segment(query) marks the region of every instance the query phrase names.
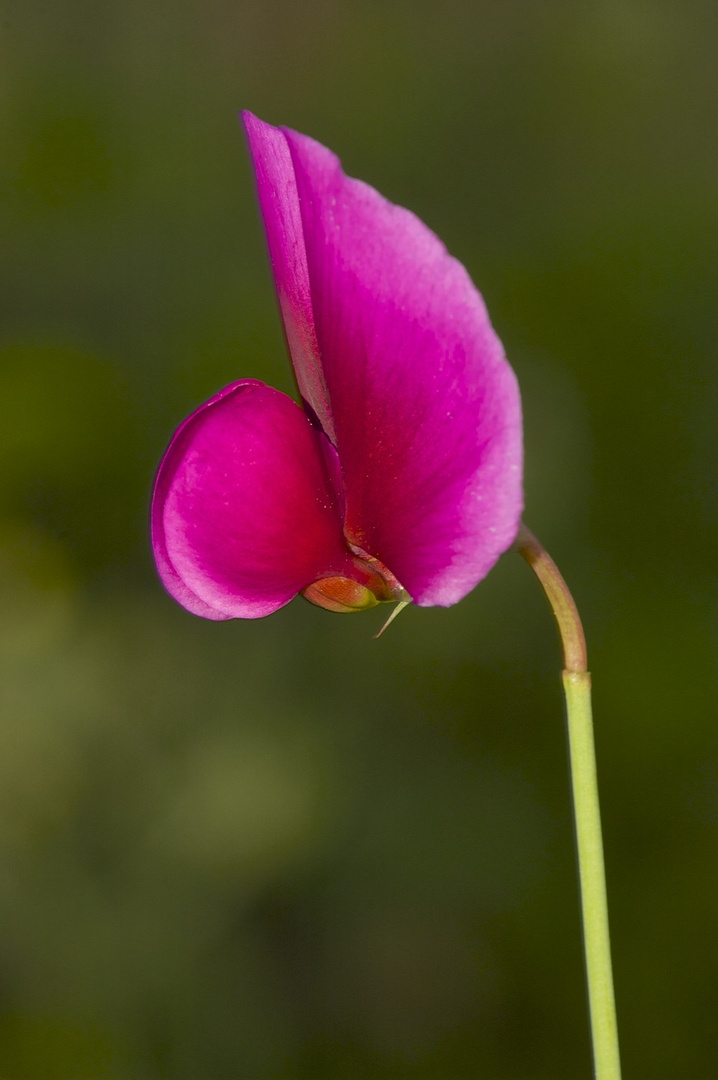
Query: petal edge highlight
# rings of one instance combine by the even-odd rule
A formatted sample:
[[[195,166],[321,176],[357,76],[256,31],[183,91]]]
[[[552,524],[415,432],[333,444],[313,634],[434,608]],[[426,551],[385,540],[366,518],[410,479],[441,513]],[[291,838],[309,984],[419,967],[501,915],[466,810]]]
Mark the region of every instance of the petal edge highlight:
[[[335,436],[330,404],[317,343],[310,284],[294,168],[285,134],[282,130],[265,123],[248,111],[243,111],[242,119],[255,175],[257,193],[264,224],[276,291],[294,374],[301,397],[332,442]]]

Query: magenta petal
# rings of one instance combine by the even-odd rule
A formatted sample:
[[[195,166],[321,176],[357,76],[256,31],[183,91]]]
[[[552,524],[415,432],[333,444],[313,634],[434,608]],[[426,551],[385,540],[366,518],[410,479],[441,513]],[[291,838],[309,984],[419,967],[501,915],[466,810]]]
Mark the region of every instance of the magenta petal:
[[[346,493],[346,533],[349,539],[383,561],[420,605],[449,605],[464,597],[515,539],[522,509],[522,440],[520,398],[515,378],[493,330],[482,299],[462,265],[449,255],[439,239],[412,213],[387,201],[368,185],[345,176],[335,155],[309,138],[286,129],[300,207],[316,336],[331,407]],[[281,177],[293,207],[296,196],[285,160]]]
[[[246,110],[242,117],[254,166],[259,200],[264,222],[277,293],[289,349],[300,394],[330,439],[334,442],[334,430],[329,401],[317,344],[305,247],[294,170],[286,138],[282,131],[263,122]]]
[[[320,435],[292,399],[260,382],[248,379],[229,386],[195,412],[177,431],[160,467],[155,487],[152,515],[153,546],[160,575],[169,593],[191,612],[212,619],[260,617],[274,612],[322,574],[343,574],[353,565],[342,536],[340,517],[325,466]]]

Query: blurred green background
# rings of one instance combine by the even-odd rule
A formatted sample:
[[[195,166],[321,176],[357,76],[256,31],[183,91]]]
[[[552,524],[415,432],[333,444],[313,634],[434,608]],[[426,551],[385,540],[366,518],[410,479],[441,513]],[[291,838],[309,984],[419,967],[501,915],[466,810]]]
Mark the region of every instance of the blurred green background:
[[[0,1080],[550,1080],[591,1076],[556,634],[539,588],[519,559],[511,555],[456,609],[409,611],[376,643],[384,610],[344,620],[299,601],[263,622],[212,624],[191,617],[165,596],[154,575],[145,534],[153,470],[177,422],[228,381],[251,375],[292,391],[248,163],[235,115],[242,106],[313,135],[340,153],[346,168],[426,219],[479,284],[524,389],[527,516],[570,580],[585,620],[593,672],[619,1017],[627,1078],[710,1080],[718,1071],[718,711],[716,640],[718,158],[716,144],[718,8],[700,0],[512,0],[331,3],[327,0],[3,1],[0,17],[0,1020]]]

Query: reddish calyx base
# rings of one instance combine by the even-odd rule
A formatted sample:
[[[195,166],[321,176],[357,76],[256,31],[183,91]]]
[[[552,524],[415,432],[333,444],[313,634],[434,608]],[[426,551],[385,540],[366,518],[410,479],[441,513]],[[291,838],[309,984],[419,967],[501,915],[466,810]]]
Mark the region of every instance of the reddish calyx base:
[[[302,590],[302,595],[312,603],[327,610],[339,613],[349,613],[367,610],[382,602],[409,601],[409,596],[388,569],[376,559],[353,547],[355,553],[354,562],[356,573],[356,579],[339,576],[330,576],[319,579]]]
[[[377,605],[380,601],[371,590],[357,582],[347,578],[339,577],[329,577],[317,581],[302,591],[302,595],[312,603],[327,610],[339,613],[350,613],[369,609]]]

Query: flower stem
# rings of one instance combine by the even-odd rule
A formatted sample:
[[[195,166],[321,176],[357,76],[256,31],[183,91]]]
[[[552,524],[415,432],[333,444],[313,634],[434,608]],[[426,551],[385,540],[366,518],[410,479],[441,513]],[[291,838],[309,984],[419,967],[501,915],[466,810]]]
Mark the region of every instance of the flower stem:
[[[574,813],[577,842],[583,928],[595,1080],[620,1080],[621,1075],[609,936],[608,914],[591,704],[591,679],[588,671],[584,633],[575,603],[558,568],[536,537],[522,524],[515,547],[539,578],[556,617],[563,646],[565,665],[563,680],[566,701]]]

